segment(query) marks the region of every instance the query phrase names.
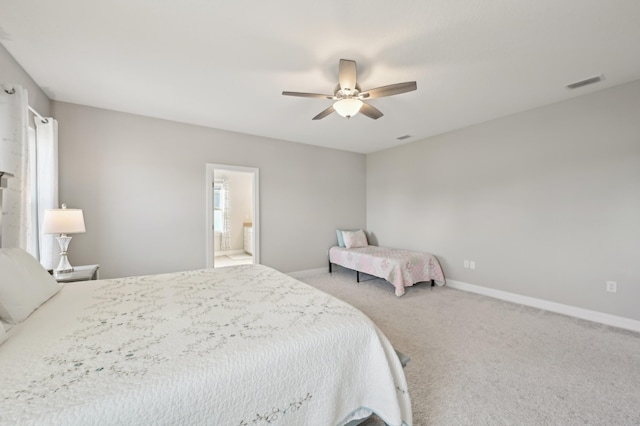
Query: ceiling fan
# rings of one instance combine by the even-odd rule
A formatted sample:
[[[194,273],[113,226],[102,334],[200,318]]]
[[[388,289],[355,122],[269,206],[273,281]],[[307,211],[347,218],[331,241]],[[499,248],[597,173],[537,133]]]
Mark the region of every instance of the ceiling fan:
[[[339,66],[339,73],[338,77],[339,83],[334,90],[334,95],[283,91],[282,95],[291,96],[328,99],[336,101],[333,105],[323,111],[314,117],[313,120],[319,120],[329,115],[335,111],[343,117],[350,118],[360,112],[364,115],[373,119],[377,119],[383,116],[382,112],[370,105],[362,101],[366,100],[395,95],[418,89],[415,81],[394,84],[371,89],[363,92],[357,82],[357,75],[356,62],[352,60],[340,59]]]

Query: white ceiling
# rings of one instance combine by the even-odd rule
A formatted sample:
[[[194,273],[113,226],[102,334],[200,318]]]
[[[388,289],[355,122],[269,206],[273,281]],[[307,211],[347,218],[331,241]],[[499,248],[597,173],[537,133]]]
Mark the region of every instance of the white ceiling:
[[[52,99],[297,142],[368,153],[599,90],[640,78],[640,0],[328,0],[322,1],[276,0],[263,1],[161,0],[0,0],[0,41]],[[386,115],[375,121],[359,114],[349,120],[334,114],[318,122],[310,119],[332,103],[328,100],[281,96],[283,90],[331,94],[336,84],[339,58],[357,60],[359,85],[365,89],[406,81],[417,81],[418,91],[368,101]],[[606,76],[603,82],[570,92],[564,85],[600,74]],[[413,136],[400,143],[396,138],[406,134]]]

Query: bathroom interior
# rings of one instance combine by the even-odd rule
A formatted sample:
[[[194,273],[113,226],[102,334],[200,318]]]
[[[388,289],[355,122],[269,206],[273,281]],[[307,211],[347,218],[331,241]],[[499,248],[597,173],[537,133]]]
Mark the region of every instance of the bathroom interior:
[[[220,170],[216,169],[214,173],[213,196],[214,267],[220,267],[254,263],[253,236],[253,197],[252,193],[253,177],[251,173],[228,170]]]

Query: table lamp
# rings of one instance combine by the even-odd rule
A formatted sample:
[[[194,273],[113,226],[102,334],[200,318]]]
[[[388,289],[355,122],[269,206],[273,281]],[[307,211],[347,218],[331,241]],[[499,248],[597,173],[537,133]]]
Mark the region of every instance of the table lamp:
[[[62,208],[46,210],[44,214],[43,233],[50,234],[60,234],[57,239],[61,251],[59,264],[55,270],[55,274],[60,274],[73,272],[73,268],[69,262],[67,255],[68,246],[72,238],[67,234],[82,233],[86,232],[82,209],[67,209],[66,204],[62,204]]]

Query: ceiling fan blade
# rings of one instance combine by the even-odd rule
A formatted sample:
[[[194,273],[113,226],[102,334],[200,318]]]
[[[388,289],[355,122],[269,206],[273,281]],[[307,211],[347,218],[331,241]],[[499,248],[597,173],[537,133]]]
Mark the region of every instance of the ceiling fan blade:
[[[313,120],[319,120],[329,115],[335,111],[332,105],[314,117]]]
[[[383,116],[383,113],[374,107],[364,102],[359,111],[359,112],[366,116],[375,120]]]
[[[371,99],[395,95],[408,92],[413,91],[417,89],[417,83],[415,81],[411,82],[399,83],[381,87],[372,89],[364,92],[360,94],[360,97],[364,99]]]
[[[351,60],[340,59],[339,68],[339,84],[341,89],[346,92],[352,91],[356,88],[357,76],[356,62]]]
[[[283,90],[282,95],[289,96],[303,97],[312,98],[333,99],[334,99],[334,95],[327,95],[311,93],[296,92],[284,91]]]

